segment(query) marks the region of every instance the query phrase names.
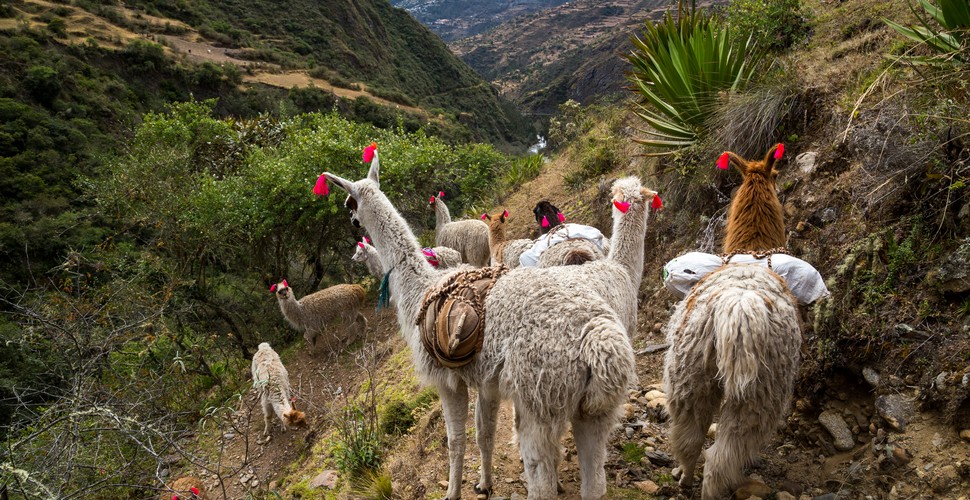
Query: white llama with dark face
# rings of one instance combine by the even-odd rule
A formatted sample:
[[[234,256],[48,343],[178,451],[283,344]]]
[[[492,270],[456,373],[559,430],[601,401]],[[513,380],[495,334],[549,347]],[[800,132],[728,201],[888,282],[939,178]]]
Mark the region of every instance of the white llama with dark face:
[[[367,178],[354,183],[327,172],[322,176],[348,193],[354,210],[351,218],[367,229],[380,251],[382,263],[390,272],[391,294],[396,297],[400,330],[410,348],[415,369],[422,380],[435,385],[441,397],[448,438],[450,471],[446,498],[457,499],[461,494],[469,387],[477,388],[476,426],[481,458],[480,479],[474,489],[485,492],[492,489],[492,456],[499,403],[505,397],[513,400],[519,422],[520,447],[531,499],[555,498],[560,439],[567,424],[572,424],[580,460],[583,499],[602,498],[606,492],[605,463],[607,439],[628,390],[637,380],[630,337],[636,326],[636,294],[641,279],[648,200],[654,195],[632,177],[616,182],[614,197],[626,210],[614,210],[614,243],[608,258],[582,266],[514,269],[498,279],[486,300],[484,341],[481,350],[469,364],[459,368],[444,368],[425,350],[415,323],[425,293],[448,275],[430,267],[405,221],[380,190],[376,157]]]

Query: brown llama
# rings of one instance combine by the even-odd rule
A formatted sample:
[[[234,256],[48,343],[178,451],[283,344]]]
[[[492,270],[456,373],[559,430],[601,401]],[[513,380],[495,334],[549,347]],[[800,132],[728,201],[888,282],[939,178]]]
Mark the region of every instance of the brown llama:
[[[783,279],[769,268],[758,265],[728,264],[704,277],[677,306],[665,329],[671,347],[665,356],[664,387],[668,397],[667,410],[671,420],[669,435],[672,452],[680,467],[680,486],[685,489],[692,489],[695,469],[709,427],[720,408],[716,442],[706,451],[701,495],[703,500],[713,500],[729,494],[744,481],[743,471],[773,435],[787,413],[799,364],[801,337],[797,303]],[[767,251],[785,244],[783,216],[774,185],[781,144],[770,149],[762,161],[747,162],[730,152],[723,156],[718,165],[734,164],[745,177],[731,204],[724,252]]]

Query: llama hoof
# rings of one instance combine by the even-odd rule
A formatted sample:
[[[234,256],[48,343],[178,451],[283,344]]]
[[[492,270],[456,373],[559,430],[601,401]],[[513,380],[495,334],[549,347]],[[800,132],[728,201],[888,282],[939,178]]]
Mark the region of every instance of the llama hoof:
[[[480,484],[476,483],[473,488],[474,492],[479,495],[485,494],[487,498],[492,496],[493,491],[491,487],[485,488],[480,487]]]
[[[683,472],[681,468],[679,466],[671,470],[671,475],[674,479],[678,480],[681,479]]]
[[[561,481],[562,480],[557,479],[557,494],[563,494],[565,493],[565,489]]]

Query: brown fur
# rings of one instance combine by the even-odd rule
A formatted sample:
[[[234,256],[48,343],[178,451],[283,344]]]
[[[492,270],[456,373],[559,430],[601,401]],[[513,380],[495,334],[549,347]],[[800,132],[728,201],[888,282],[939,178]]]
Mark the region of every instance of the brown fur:
[[[340,320],[348,327],[359,323],[358,335],[363,336],[367,328],[367,322],[361,311],[366,299],[366,293],[361,286],[354,284],[338,284],[305,296],[299,300],[295,299],[292,289],[282,283],[277,283],[276,296],[285,319],[296,329],[302,332],[308,344],[315,346],[317,338],[328,324]]]
[[[199,478],[192,476],[184,476],[177,479],[167,486],[167,490],[159,495],[159,500],[173,500],[173,498],[177,498],[181,500],[196,499],[205,499],[207,498],[203,482]],[[199,496],[194,495],[191,491],[192,486],[199,490]]]
[[[560,224],[558,217],[561,212],[557,207],[553,205],[547,200],[542,200],[536,204],[533,211],[538,225],[539,233],[541,235],[547,234],[552,229]],[[549,224],[549,227],[542,227],[542,220],[545,216]]]
[[[743,182],[735,194],[729,210],[726,234],[722,252],[727,253],[739,251],[763,251],[786,246],[786,238],[782,206],[777,196],[775,182],[778,172],[776,168],[777,162],[774,158],[776,146],[769,149],[762,161],[747,161],[732,153],[728,153],[730,161],[743,175]]]
[[[504,213],[494,216],[484,214],[489,230],[488,238],[490,251],[491,263],[492,266],[503,264],[511,268],[519,267],[518,256],[528,247],[532,245],[531,240],[508,240],[507,235],[506,221],[511,217],[506,217]],[[516,249],[513,253],[518,253],[514,257],[508,250]]]

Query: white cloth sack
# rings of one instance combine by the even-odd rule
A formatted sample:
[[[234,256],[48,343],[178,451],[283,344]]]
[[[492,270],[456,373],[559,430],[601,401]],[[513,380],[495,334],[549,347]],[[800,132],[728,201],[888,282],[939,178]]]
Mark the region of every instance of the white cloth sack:
[[[558,226],[545,235],[539,237],[530,249],[524,252],[519,259],[520,265],[526,267],[532,267],[536,266],[542,253],[553,246],[569,239],[586,239],[592,241],[601,251],[603,248],[603,234],[595,227],[578,224],[566,223]]]
[[[785,280],[789,288],[800,304],[809,304],[830,294],[820,274],[813,266],[802,260],[786,254],[773,254],[771,258],[771,269]],[[686,296],[694,285],[705,276],[721,267],[723,263],[720,256],[701,252],[691,252],[673,259],[664,266],[663,277],[665,287],[679,298]],[[758,259],[749,254],[738,254],[731,259],[730,264],[758,264],[767,267],[767,257]]]

